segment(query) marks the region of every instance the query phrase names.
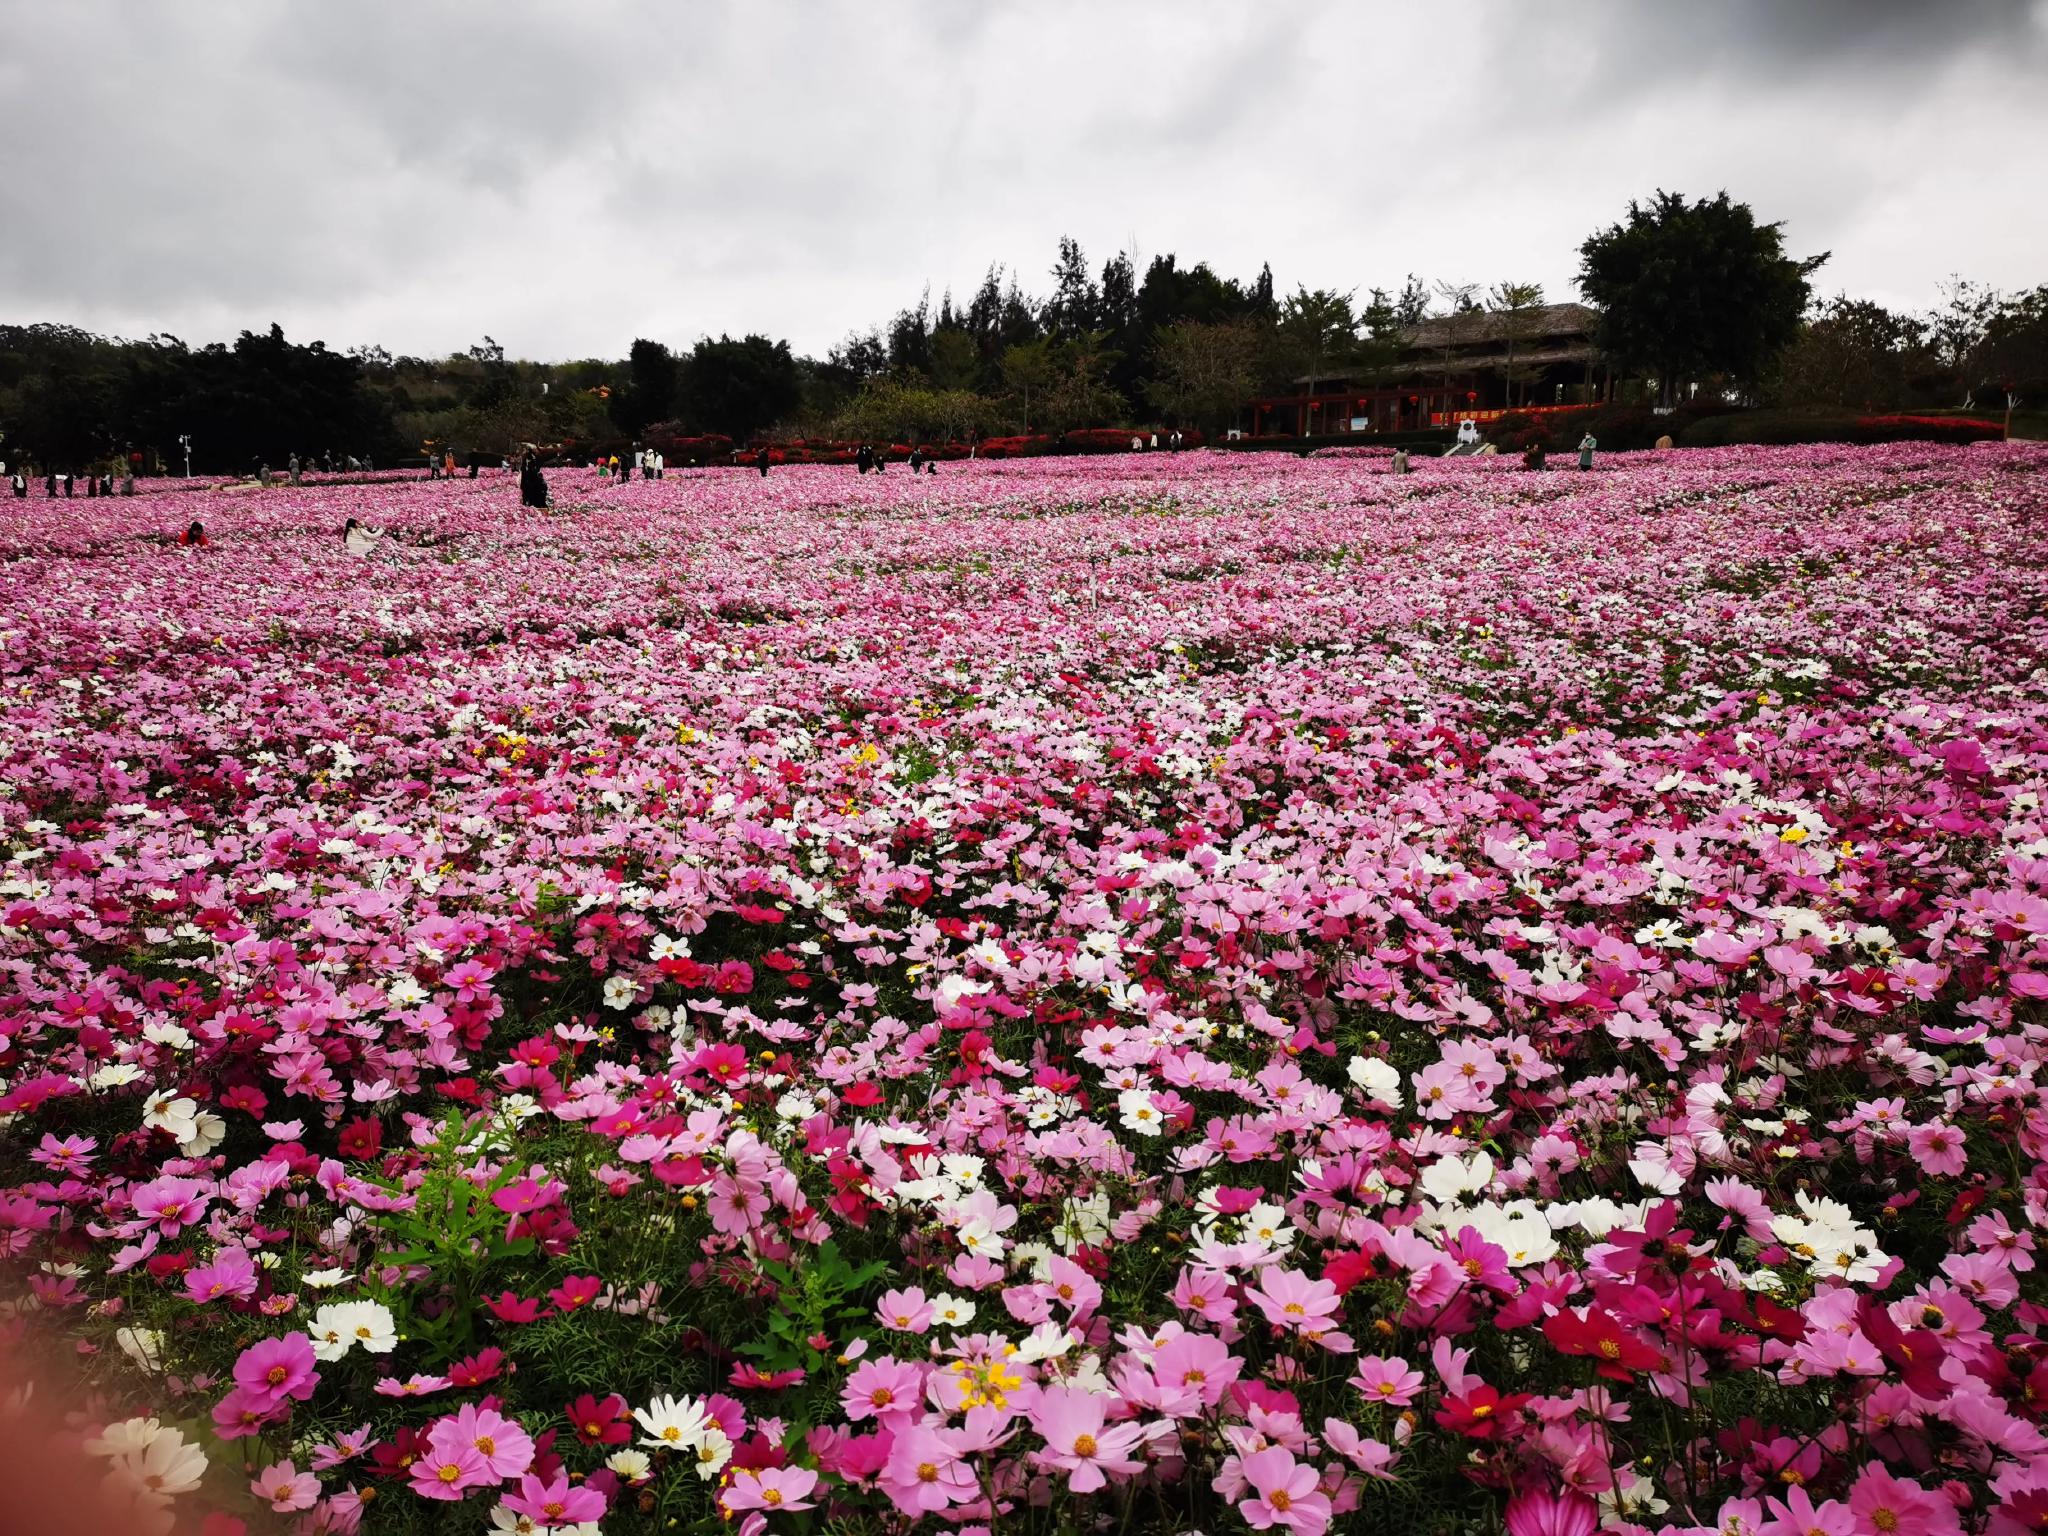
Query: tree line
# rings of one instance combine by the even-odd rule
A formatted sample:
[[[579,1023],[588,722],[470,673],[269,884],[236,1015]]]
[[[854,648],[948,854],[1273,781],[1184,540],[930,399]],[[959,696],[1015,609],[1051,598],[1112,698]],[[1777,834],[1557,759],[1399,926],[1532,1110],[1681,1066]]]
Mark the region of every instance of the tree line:
[[[344,352],[288,340],[279,326],[196,348],[169,334],[124,341],[57,324],[0,325],[0,457],[73,467],[137,451],[178,465],[180,436],[189,436],[195,469],[235,470],[328,452],[390,463],[428,451],[497,454],[527,443],[597,446],[652,437],[718,434],[740,443],[763,435],[935,441],[1138,422],[1219,431],[1255,396],[1311,392],[1328,377],[1389,378],[1434,366],[1403,345],[1410,327],[1435,316],[1448,377],[1462,318],[1484,314],[1505,351],[1493,360],[1512,402],[1532,375],[1516,358],[1536,338],[1546,295],[1535,282],[1404,281],[1388,288],[1276,290],[1270,266],[1244,281],[1165,253],[1143,263],[1122,251],[1094,268],[1077,240],[1062,238],[1043,292],[1027,293],[1017,274],[992,264],[965,301],[929,294],[813,358],[768,335],[702,337],[685,350],[640,337],[622,358],[542,363],[512,359],[492,337],[444,358],[397,356],[375,345]],[[1789,256],[1781,229],[1725,195],[1695,201],[1662,191],[1583,243],[1577,289],[1599,313],[1599,343],[1616,370],[1669,404],[1684,396],[1877,408],[1979,405],[2048,397],[2048,287],[2007,295],[1957,277],[1933,313],[1905,315],[1845,295],[1816,303],[1811,279],[1827,258]]]

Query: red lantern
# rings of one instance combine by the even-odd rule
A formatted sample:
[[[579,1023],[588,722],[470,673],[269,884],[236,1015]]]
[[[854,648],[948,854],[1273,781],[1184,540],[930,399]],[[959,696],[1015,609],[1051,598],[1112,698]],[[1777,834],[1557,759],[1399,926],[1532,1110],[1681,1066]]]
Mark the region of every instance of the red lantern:
[[[1476,391],[1467,391],[1466,398],[1468,402],[1476,401]]]

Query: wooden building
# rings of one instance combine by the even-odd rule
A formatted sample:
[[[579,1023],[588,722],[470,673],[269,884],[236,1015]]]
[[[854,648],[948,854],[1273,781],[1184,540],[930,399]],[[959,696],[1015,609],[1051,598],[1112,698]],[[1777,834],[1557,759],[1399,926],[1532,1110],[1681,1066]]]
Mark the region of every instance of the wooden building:
[[[1611,376],[1594,342],[1596,312],[1578,303],[1540,306],[1520,312],[1479,311],[1430,318],[1403,330],[1397,363],[1370,373],[1340,369],[1294,380],[1298,392],[1249,401],[1247,423],[1252,435],[1321,436],[1412,431],[1494,419],[1510,410],[1538,411],[1598,402],[1611,388]]]

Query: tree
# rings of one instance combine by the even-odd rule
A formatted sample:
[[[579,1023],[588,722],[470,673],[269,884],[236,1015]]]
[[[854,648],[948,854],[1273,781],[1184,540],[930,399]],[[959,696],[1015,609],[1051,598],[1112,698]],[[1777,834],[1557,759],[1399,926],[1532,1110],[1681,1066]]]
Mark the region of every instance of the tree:
[[[1599,337],[1603,350],[1625,366],[1645,369],[1657,380],[1662,401],[1674,404],[1682,383],[1713,373],[1752,388],[1795,337],[1810,297],[1809,277],[1827,258],[1827,253],[1798,261],[1784,254],[1782,224],[1759,224],[1748,205],[1732,202],[1726,192],[1695,202],[1659,189],[1647,205],[1631,202],[1626,221],[1593,234],[1582,245],[1578,286],[1588,302],[1601,311]]]
[[[1065,342],[1047,343],[1052,362],[1052,382],[1044,397],[1043,423],[1054,431],[1110,424],[1122,418],[1126,407],[1125,398],[1108,383],[1107,374],[1119,358],[1105,331],[1092,331]]]
[[[1429,285],[1420,277],[1412,273],[1407,276],[1400,294],[1392,301],[1395,312],[1401,325],[1406,326],[1419,325],[1427,315],[1431,303]]]
[[[1040,339],[1009,346],[1001,355],[1000,374],[1005,390],[1021,398],[1023,423],[1026,430],[1030,429],[1032,416],[1031,401],[1034,391],[1042,395],[1051,388],[1056,378],[1055,360],[1048,344]]]
[[[975,342],[962,326],[955,324],[935,329],[929,341],[930,375],[933,385],[942,390],[973,390],[979,382],[980,360]]]
[[[1506,357],[1501,371],[1511,404],[1516,402],[1517,386],[1528,381],[1528,371],[1517,367],[1516,354],[1521,344],[1533,338],[1537,322],[1537,313],[1545,303],[1541,284],[1504,281],[1494,285],[1488,296],[1490,309],[1501,319],[1501,333],[1506,344]]]
[[[1897,315],[1876,304],[1840,296],[1819,306],[1783,354],[1769,393],[1776,402],[1787,405],[1816,404],[1865,409],[1893,408],[1904,402],[1910,380],[1927,372],[1932,356],[1925,322],[1909,316]]]
[[[904,309],[891,322],[888,333],[888,353],[890,368],[899,374],[929,374],[931,361],[929,348],[930,336],[929,290],[928,286],[915,309]]]
[[[1443,388],[1449,390],[1457,345],[1464,338],[1466,318],[1480,313],[1473,297],[1479,286],[1473,283],[1457,284],[1439,279],[1434,285],[1435,293],[1444,300],[1446,307],[1443,329]]]
[[[1950,376],[1948,381],[1957,404],[1966,401],[1975,380],[1971,379],[1972,360],[1999,305],[1996,291],[1953,274],[1942,286],[1943,304],[1927,317],[1928,334],[1939,366]]]
[[[1988,403],[2004,407],[2009,428],[2012,409],[2022,400],[2048,397],[2048,285],[2001,301],[1986,324],[1984,335],[1972,356],[1973,371],[1983,382],[1977,386],[1981,393],[1996,392],[1997,398]]]
[[[637,435],[652,423],[669,419],[674,412],[679,376],[679,361],[665,344],[640,337],[631,344],[628,357],[629,382],[625,389],[614,394],[611,402],[613,419],[630,435]]]
[[[1151,407],[1172,422],[1190,422],[1212,433],[1230,420],[1253,390],[1264,337],[1262,328],[1251,319],[1213,322],[1180,321],[1155,334],[1151,351],[1151,375],[1142,386]]]
[[[786,342],[751,333],[738,341],[722,334],[718,339],[700,338],[681,366],[681,393],[688,419],[703,428],[727,436],[740,443],[793,413],[801,398],[801,381],[797,364]]]
[[[1100,322],[1100,293],[1090,278],[1083,249],[1072,237],[1063,236],[1059,243],[1059,258],[1051,272],[1055,289],[1042,310],[1041,323],[1046,335],[1061,341],[1072,341],[1097,329]]]
[[[1311,291],[1300,285],[1281,305],[1278,329],[1290,355],[1306,375],[1307,392],[1313,396],[1318,382],[1328,369],[1346,360],[1355,346],[1357,335],[1357,321],[1352,308],[1353,293],[1322,289]]]

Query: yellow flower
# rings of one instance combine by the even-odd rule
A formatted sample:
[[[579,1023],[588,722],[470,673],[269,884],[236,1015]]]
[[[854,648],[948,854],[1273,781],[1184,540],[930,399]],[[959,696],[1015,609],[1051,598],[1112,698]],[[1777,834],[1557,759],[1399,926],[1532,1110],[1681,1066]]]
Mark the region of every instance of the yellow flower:
[[[1796,844],[1803,843],[1810,835],[1806,828],[1796,825],[1785,827],[1780,834],[1780,841],[1789,844]]]

